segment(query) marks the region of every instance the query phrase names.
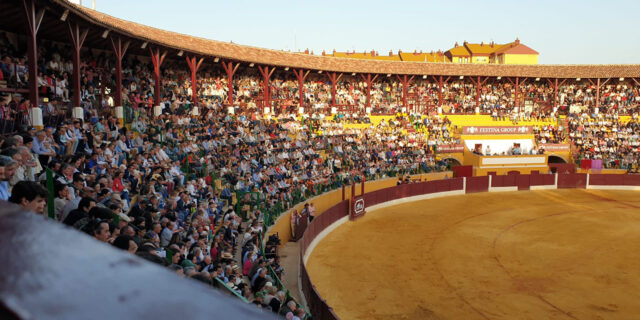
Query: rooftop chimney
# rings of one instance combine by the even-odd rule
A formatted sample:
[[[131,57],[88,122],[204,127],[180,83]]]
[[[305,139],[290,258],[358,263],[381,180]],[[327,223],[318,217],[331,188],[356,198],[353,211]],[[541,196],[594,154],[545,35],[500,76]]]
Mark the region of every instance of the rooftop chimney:
[[[326,54],[325,50],[322,51],[322,56],[325,56]]]
[[[495,45],[493,40],[491,43],[491,44],[492,49]]]
[[[516,37],[515,43],[516,45],[520,44],[520,40],[517,38]]]
[[[389,53],[389,57],[392,57],[393,55],[393,53],[390,49]]]

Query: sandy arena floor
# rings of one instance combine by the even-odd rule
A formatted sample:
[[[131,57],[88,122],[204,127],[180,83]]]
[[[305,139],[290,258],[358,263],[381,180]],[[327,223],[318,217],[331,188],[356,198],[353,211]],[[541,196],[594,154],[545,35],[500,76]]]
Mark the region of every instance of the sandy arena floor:
[[[312,281],[341,319],[623,319],[640,319],[640,192],[626,191],[571,190],[498,193],[483,193],[434,199],[404,204],[371,212],[358,221],[345,223],[320,242],[313,252],[307,264]]]

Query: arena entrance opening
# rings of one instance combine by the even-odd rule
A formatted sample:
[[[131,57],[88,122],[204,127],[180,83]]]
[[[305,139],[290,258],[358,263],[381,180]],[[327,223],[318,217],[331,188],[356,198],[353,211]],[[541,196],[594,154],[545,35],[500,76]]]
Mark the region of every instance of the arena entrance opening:
[[[561,164],[567,163],[564,159],[558,156],[550,155],[548,158],[548,163],[563,163]]]
[[[448,157],[450,158],[445,158],[442,160],[447,160],[450,167],[456,166],[460,166],[463,164],[460,161],[454,158]]]

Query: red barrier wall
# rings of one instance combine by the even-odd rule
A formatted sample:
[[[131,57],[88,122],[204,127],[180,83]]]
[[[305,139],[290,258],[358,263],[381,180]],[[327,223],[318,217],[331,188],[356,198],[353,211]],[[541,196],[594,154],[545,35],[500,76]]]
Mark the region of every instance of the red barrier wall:
[[[454,177],[458,178],[465,177],[471,177],[473,174],[473,166],[469,165],[465,166],[454,166],[451,168],[454,174]]]
[[[586,180],[587,174],[558,174],[558,188],[586,188]]]
[[[480,176],[478,177],[468,177],[466,180],[466,193],[485,192],[487,192],[489,188],[489,177],[487,176]]]
[[[319,294],[310,279],[303,260],[307,249],[311,243],[317,236],[321,232],[326,228],[341,218],[347,216],[349,212],[349,200],[344,200],[329,209],[322,214],[316,217],[309,226],[304,235],[300,241],[300,273],[302,290],[307,302],[307,306],[315,319],[320,319],[335,320],[340,319],[334,314],[333,310]]]
[[[612,186],[616,185],[629,186],[640,186],[640,175],[627,175],[605,174],[591,174],[589,177],[589,185],[599,185]]]
[[[551,174],[534,174],[530,176],[530,186],[555,185],[555,175]]]
[[[622,175],[623,177],[623,185],[628,186],[640,186],[640,175]]]
[[[623,185],[624,175],[620,175],[619,177],[616,177],[616,175],[601,174],[591,174],[589,177],[589,183],[593,185]]]
[[[516,175],[500,175],[502,176],[495,175],[497,176],[492,176],[492,180],[491,187],[510,187],[517,186],[516,181]]]
[[[425,182],[407,184],[403,184],[398,186],[383,189],[367,193],[363,197],[365,201],[365,207],[369,207],[377,204],[402,198],[447,191],[462,190],[464,187],[464,178],[452,178],[454,179],[437,180]]]
[[[516,175],[516,183],[519,191],[526,190],[530,190],[530,179],[531,175]]]

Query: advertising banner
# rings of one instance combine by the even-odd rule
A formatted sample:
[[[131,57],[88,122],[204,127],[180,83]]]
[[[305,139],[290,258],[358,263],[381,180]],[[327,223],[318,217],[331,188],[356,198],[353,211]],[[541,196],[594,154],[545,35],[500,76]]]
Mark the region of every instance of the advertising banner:
[[[354,220],[362,216],[364,216],[365,212],[365,201],[363,197],[361,196],[356,196],[352,201],[352,205],[350,217],[350,220]]]
[[[546,151],[551,152],[569,152],[570,148],[569,144],[540,144],[539,147],[540,147]]]
[[[437,145],[437,151],[439,154],[448,153],[462,153],[464,150],[464,145],[462,144],[445,144],[441,145]]]
[[[466,135],[521,135],[532,134],[532,126],[469,126],[463,128],[463,134]]]

